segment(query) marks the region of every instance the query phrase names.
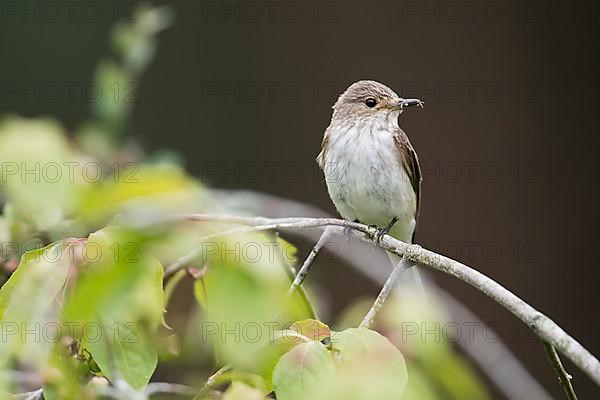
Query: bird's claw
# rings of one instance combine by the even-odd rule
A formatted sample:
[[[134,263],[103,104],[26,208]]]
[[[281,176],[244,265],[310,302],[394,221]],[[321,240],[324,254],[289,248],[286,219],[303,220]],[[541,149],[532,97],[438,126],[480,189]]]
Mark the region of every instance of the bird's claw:
[[[376,238],[375,240],[377,244],[381,244],[383,237],[389,233],[389,228],[385,227],[378,229],[377,230]]]
[[[376,225],[372,224],[367,226],[369,227],[368,228],[375,231],[371,235],[372,240],[373,240],[378,244],[380,244],[383,237],[385,235],[390,231],[387,227],[380,228]]]
[[[374,228],[376,231],[375,235],[374,233],[375,238],[374,239],[376,244],[380,245],[384,236],[389,233],[389,232],[394,225],[398,220],[397,217],[393,217],[387,225],[381,228],[380,228],[375,225],[369,225],[370,228]]]

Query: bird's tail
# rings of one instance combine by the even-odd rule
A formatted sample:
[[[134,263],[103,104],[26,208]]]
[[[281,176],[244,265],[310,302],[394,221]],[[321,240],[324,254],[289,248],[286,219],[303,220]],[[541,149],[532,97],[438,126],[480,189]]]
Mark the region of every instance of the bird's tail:
[[[401,296],[409,294],[412,296],[416,295],[424,299],[426,298],[425,293],[425,288],[419,272],[416,265],[397,255],[388,252],[388,256],[391,262],[393,267],[397,267],[398,263],[403,263],[400,267],[404,270],[400,274],[397,282],[395,291],[397,295]]]

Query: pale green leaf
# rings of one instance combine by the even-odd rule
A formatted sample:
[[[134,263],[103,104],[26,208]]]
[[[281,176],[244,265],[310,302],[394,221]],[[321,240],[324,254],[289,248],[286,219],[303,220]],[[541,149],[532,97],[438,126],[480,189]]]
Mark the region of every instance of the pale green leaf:
[[[318,342],[308,342],[296,346],[282,357],[277,364],[273,373],[273,380],[274,390],[279,400],[289,400],[310,399],[317,395],[322,389],[326,385],[334,378],[335,370],[334,362],[331,354],[324,345]]]
[[[305,320],[297,321],[290,325],[287,329],[298,332],[298,333],[315,341],[321,341],[331,336],[331,330],[327,325],[320,321],[313,319],[307,319]]]
[[[351,328],[342,332],[334,333],[331,340],[338,358],[335,379],[327,384],[315,399],[324,399],[367,400],[369,399],[390,400],[401,398],[407,384],[407,369],[403,356],[395,346],[386,338],[377,332],[364,328]]]
[[[17,269],[6,283],[0,290],[0,322],[2,326],[5,340],[0,347],[0,362],[5,362],[11,354],[22,361],[40,367],[46,364],[54,342],[58,339],[56,332],[60,331],[60,306],[64,294],[63,290],[70,270],[73,249],[76,243],[64,241],[55,243],[44,248],[27,252],[23,256]]]
[[[260,390],[252,387],[242,382],[234,381],[223,395],[222,400],[263,400],[266,398],[264,393]]]
[[[91,355],[106,377],[110,380],[120,378],[126,381],[133,387],[139,389],[148,383],[158,363],[158,353],[152,341],[142,329],[139,324],[128,322],[123,323],[107,317],[97,326],[101,333],[99,338],[83,337],[82,345]]]
[[[15,208],[14,212],[41,230],[49,229],[62,220],[81,186],[86,184],[82,170],[91,161],[85,159],[72,148],[62,126],[52,119],[30,119],[11,117],[0,121],[0,160],[2,160],[2,179],[0,179],[0,189],[5,197]]]
[[[94,261],[84,265],[81,269],[79,279],[65,310],[65,319],[77,324],[82,347],[89,353],[105,375],[112,379],[121,377],[134,387],[139,388],[147,383],[157,364],[157,351],[153,338],[156,330],[163,321],[164,301],[162,284],[163,268],[157,260],[147,254],[143,240],[134,233],[114,227],[102,230],[89,237],[88,245],[96,250]]]
[[[139,223],[146,222],[142,220],[145,215],[155,215],[161,212],[180,212],[191,209],[197,203],[201,196],[200,185],[176,166],[168,165],[140,165],[136,163],[125,163],[115,170],[113,175],[87,188],[79,198],[77,209],[78,214],[91,222],[99,222],[111,217],[119,212],[126,212],[138,216]]]

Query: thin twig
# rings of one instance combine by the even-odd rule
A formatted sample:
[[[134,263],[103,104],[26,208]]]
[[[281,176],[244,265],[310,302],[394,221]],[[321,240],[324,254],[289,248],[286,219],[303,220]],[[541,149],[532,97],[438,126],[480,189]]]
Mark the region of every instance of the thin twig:
[[[524,322],[535,334],[555,347],[588,375],[595,382],[600,385],[600,362],[593,355],[552,320],[535,309],[508,290],[490,278],[464,264],[418,246],[404,243],[386,234],[377,245],[386,250],[404,258],[408,261],[451,275],[465,282],[484,293]],[[230,223],[250,226],[259,231],[270,229],[304,229],[330,226],[335,228],[334,232],[343,233],[343,228],[350,228],[356,231],[372,236],[374,232],[372,228],[362,224],[331,218],[289,218],[273,219],[261,217],[246,217],[200,214],[188,214],[179,217],[183,219],[205,222],[217,222]],[[364,240],[369,240],[362,235],[358,235]]]
[[[231,365],[225,365],[218,370],[212,375],[208,378],[206,382],[193,400],[199,400],[204,395],[208,393],[212,389],[219,377],[232,369]]]
[[[146,396],[150,397],[153,395],[162,393],[167,394],[172,394],[184,396],[194,396],[197,392],[197,390],[191,387],[184,385],[172,383],[158,382],[152,382],[147,385],[145,392]]]
[[[391,293],[397,282],[402,272],[411,267],[411,264],[406,263],[404,259],[401,259],[395,266],[392,272],[389,276],[375,301],[363,319],[359,326],[362,327],[369,328],[377,314]]]
[[[108,386],[99,391],[103,396],[121,400],[125,398],[130,399],[145,399],[157,394],[163,393],[184,396],[193,396],[196,394],[197,390],[191,387],[184,385],[172,383],[158,382],[150,382],[142,392],[135,391],[128,385],[123,385],[123,381],[119,381],[115,386]],[[39,389],[32,392],[18,394],[13,396],[13,400],[36,400],[43,399],[43,389]]]
[[[332,229],[326,228],[323,232],[321,236],[307,257],[302,266],[296,275],[287,293],[288,297],[290,297],[295,293],[298,288],[304,281],[309,271],[311,266],[319,253],[324,246],[332,235]]]
[[[240,227],[218,232],[204,236],[199,240],[204,241],[230,235],[244,233],[273,230],[284,229],[290,227],[294,227],[296,218],[290,218],[289,221],[283,221],[273,224],[260,224],[260,223],[249,226]],[[168,267],[165,269],[164,278],[167,279],[180,270],[186,267],[191,263],[197,260],[202,254],[202,248],[198,248],[179,258]],[[237,221],[229,221],[225,220],[212,221],[215,222],[220,222],[237,224],[242,225],[248,225]],[[188,215],[189,219],[196,220],[195,218],[200,215]],[[329,224],[321,224],[314,227],[322,227]]]
[[[43,389],[39,389],[32,392],[18,394],[13,396],[12,399],[15,400],[39,400],[43,399]]]
[[[308,313],[308,317],[312,319],[318,320],[319,319],[316,311],[306,292],[302,286],[298,286],[296,291],[299,297],[301,302],[306,306]],[[295,269],[289,261],[285,258],[283,254],[283,250],[279,241],[276,241],[277,245],[280,251],[276,253],[282,264],[287,265],[287,272],[292,280],[293,282],[296,273]],[[279,320],[279,319],[282,314],[282,310],[280,310],[274,317],[272,320],[275,321]]]
[[[558,354],[555,348],[550,344],[546,342],[543,342],[544,348],[551,365],[553,366],[558,377],[558,380],[564,391],[566,395],[569,400],[578,400],[571,382],[572,377],[566,372]]]

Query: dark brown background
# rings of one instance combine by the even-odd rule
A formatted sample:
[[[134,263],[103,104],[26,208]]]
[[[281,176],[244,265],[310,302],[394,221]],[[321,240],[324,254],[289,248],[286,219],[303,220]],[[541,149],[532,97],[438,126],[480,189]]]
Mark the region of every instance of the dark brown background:
[[[283,2],[270,21],[265,2],[226,2],[234,14],[212,15],[206,7],[223,7],[220,1],[175,1],[176,24],[161,35],[156,59],[141,82],[135,115],[135,136],[149,149],[171,148],[184,154],[188,170],[218,187],[252,189],[298,200],[335,212],[314,162],[335,96],[352,82],[367,78],[382,81],[403,95],[422,97],[427,108],[406,112],[400,119],[421,159],[424,172],[423,202],[417,241],[478,268],[550,316],[589,349],[600,355],[597,294],[600,274],[597,264],[598,183],[598,43],[598,9],[594,2],[484,1],[469,14],[469,2],[375,1]],[[112,2],[95,2],[102,5],[103,18],[93,24],[76,17],[75,22],[21,21],[10,16],[0,22],[0,81],[5,82],[91,82],[94,64],[109,51],[107,32],[114,21]],[[516,319],[476,291],[455,280],[437,275],[439,282],[500,330],[504,340],[557,399],[563,396],[540,346]],[[0,110],[31,116],[47,114],[59,116],[72,129],[87,116],[89,105],[84,101],[38,101],[10,96],[0,101]],[[336,310],[359,294],[374,294],[377,288],[358,276],[344,275],[344,284],[337,284],[333,299]],[[598,388],[567,361],[581,399],[598,397]],[[328,265],[316,276],[324,286],[339,279],[344,266]],[[222,85],[231,91],[208,92],[215,85]],[[253,22],[256,9],[264,14]],[[274,87],[272,99],[267,87]],[[117,9],[126,11],[122,1]]]

